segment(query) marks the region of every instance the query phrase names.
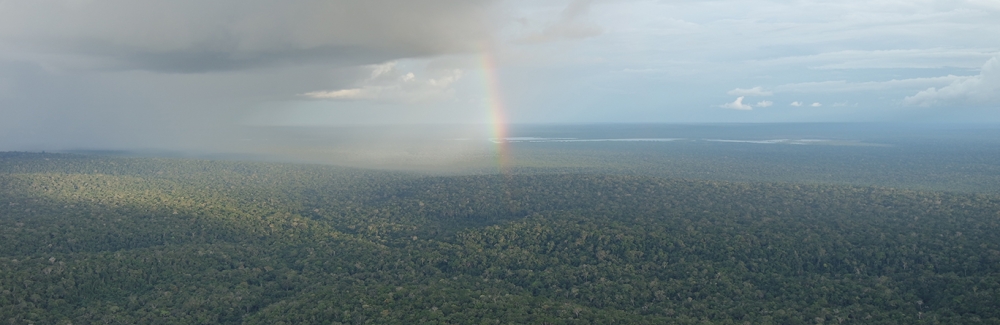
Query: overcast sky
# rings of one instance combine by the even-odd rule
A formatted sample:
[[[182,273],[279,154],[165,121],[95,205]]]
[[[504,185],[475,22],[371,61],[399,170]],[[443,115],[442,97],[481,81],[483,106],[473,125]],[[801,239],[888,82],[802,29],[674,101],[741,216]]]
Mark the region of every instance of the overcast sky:
[[[64,149],[77,147],[160,148],[192,146],[214,138],[227,138],[238,127],[422,123],[490,123],[491,103],[502,102],[507,119],[513,123],[895,121],[1000,122],[1000,0],[942,1],[644,1],[354,0],[338,1],[182,0],[160,1],[110,0],[0,0],[0,150]],[[496,74],[496,90],[490,92],[487,72]],[[495,62],[494,71],[485,71],[487,58]]]

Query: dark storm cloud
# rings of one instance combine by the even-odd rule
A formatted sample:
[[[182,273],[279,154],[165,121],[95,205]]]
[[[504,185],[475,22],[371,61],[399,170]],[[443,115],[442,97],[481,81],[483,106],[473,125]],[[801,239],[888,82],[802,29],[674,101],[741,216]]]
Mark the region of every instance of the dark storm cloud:
[[[393,59],[472,51],[489,36],[489,0],[440,0],[418,1],[381,0],[327,1],[308,0],[294,1],[217,1],[47,0],[15,0],[0,2],[0,44],[6,44],[7,55],[35,61],[45,59],[44,64],[61,68],[106,69],[136,69],[170,72],[196,72],[243,69],[288,64],[318,63],[344,66],[377,63]]]
[[[233,134],[234,128],[244,116],[263,106],[290,98],[317,85],[346,86],[364,70],[357,68],[319,69],[309,66],[300,66],[207,73],[164,73],[138,70],[106,72],[54,71],[35,64],[20,62],[0,63],[0,150],[50,150],[84,148],[167,148],[180,149],[200,147],[216,148],[232,146],[231,139],[241,137]]]
[[[256,137],[242,132],[241,122],[258,111],[279,109],[288,101],[309,90],[345,88],[364,76],[367,66],[405,58],[430,57],[474,51],[490,40],[496,28],[493,0],[343,0],[331,1],[309,0],[287,1],[239,0],[196,1],[192,0],[150,1],[118,0],[0,0],[0,150],[48,150],[82,148],[104,148],[233,149],[241,140]]]

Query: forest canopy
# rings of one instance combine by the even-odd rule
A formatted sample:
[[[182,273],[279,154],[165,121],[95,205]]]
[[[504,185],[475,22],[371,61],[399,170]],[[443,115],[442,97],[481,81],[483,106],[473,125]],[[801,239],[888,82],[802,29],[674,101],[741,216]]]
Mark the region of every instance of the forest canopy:
[[[621,173],[530,172],[439,176],[315,165],[59,154],[0,153],[0,321],[18,324],[146,323],[151,324],[354,324],[370,323],[507,324],[534,323],[563,324],[802,324],[825,323],[914,324],[1000,323],[1000,199],[992,194],[918,191],[867,186],[701,180]]]

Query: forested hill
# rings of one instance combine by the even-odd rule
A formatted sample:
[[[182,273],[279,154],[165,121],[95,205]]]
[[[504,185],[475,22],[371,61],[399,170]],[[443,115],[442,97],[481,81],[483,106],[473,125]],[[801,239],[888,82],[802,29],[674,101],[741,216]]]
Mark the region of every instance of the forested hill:
[[[16,324],[339,324],[543,324],[1000,324],[1000,198],[991,195],[911,191],[885,188],[781,183],[734,183],[620,175],[530,173],[509,175],[431,176],[308,165],[48,154],[0,153],[0,321]]]

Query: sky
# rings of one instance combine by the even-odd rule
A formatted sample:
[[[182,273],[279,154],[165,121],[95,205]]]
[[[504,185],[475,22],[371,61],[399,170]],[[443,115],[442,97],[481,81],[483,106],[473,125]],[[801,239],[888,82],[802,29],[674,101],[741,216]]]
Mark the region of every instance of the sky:
[[[451,0],[236,1],[32,0],[0,0],[0,150],[27,150],[221,147],[252,136],[245,130],[270,127],[429,124],[570,123],[935,122],[1000,123],[1000,0],[942,1],[727,1],[554,0],[550,1]]]

